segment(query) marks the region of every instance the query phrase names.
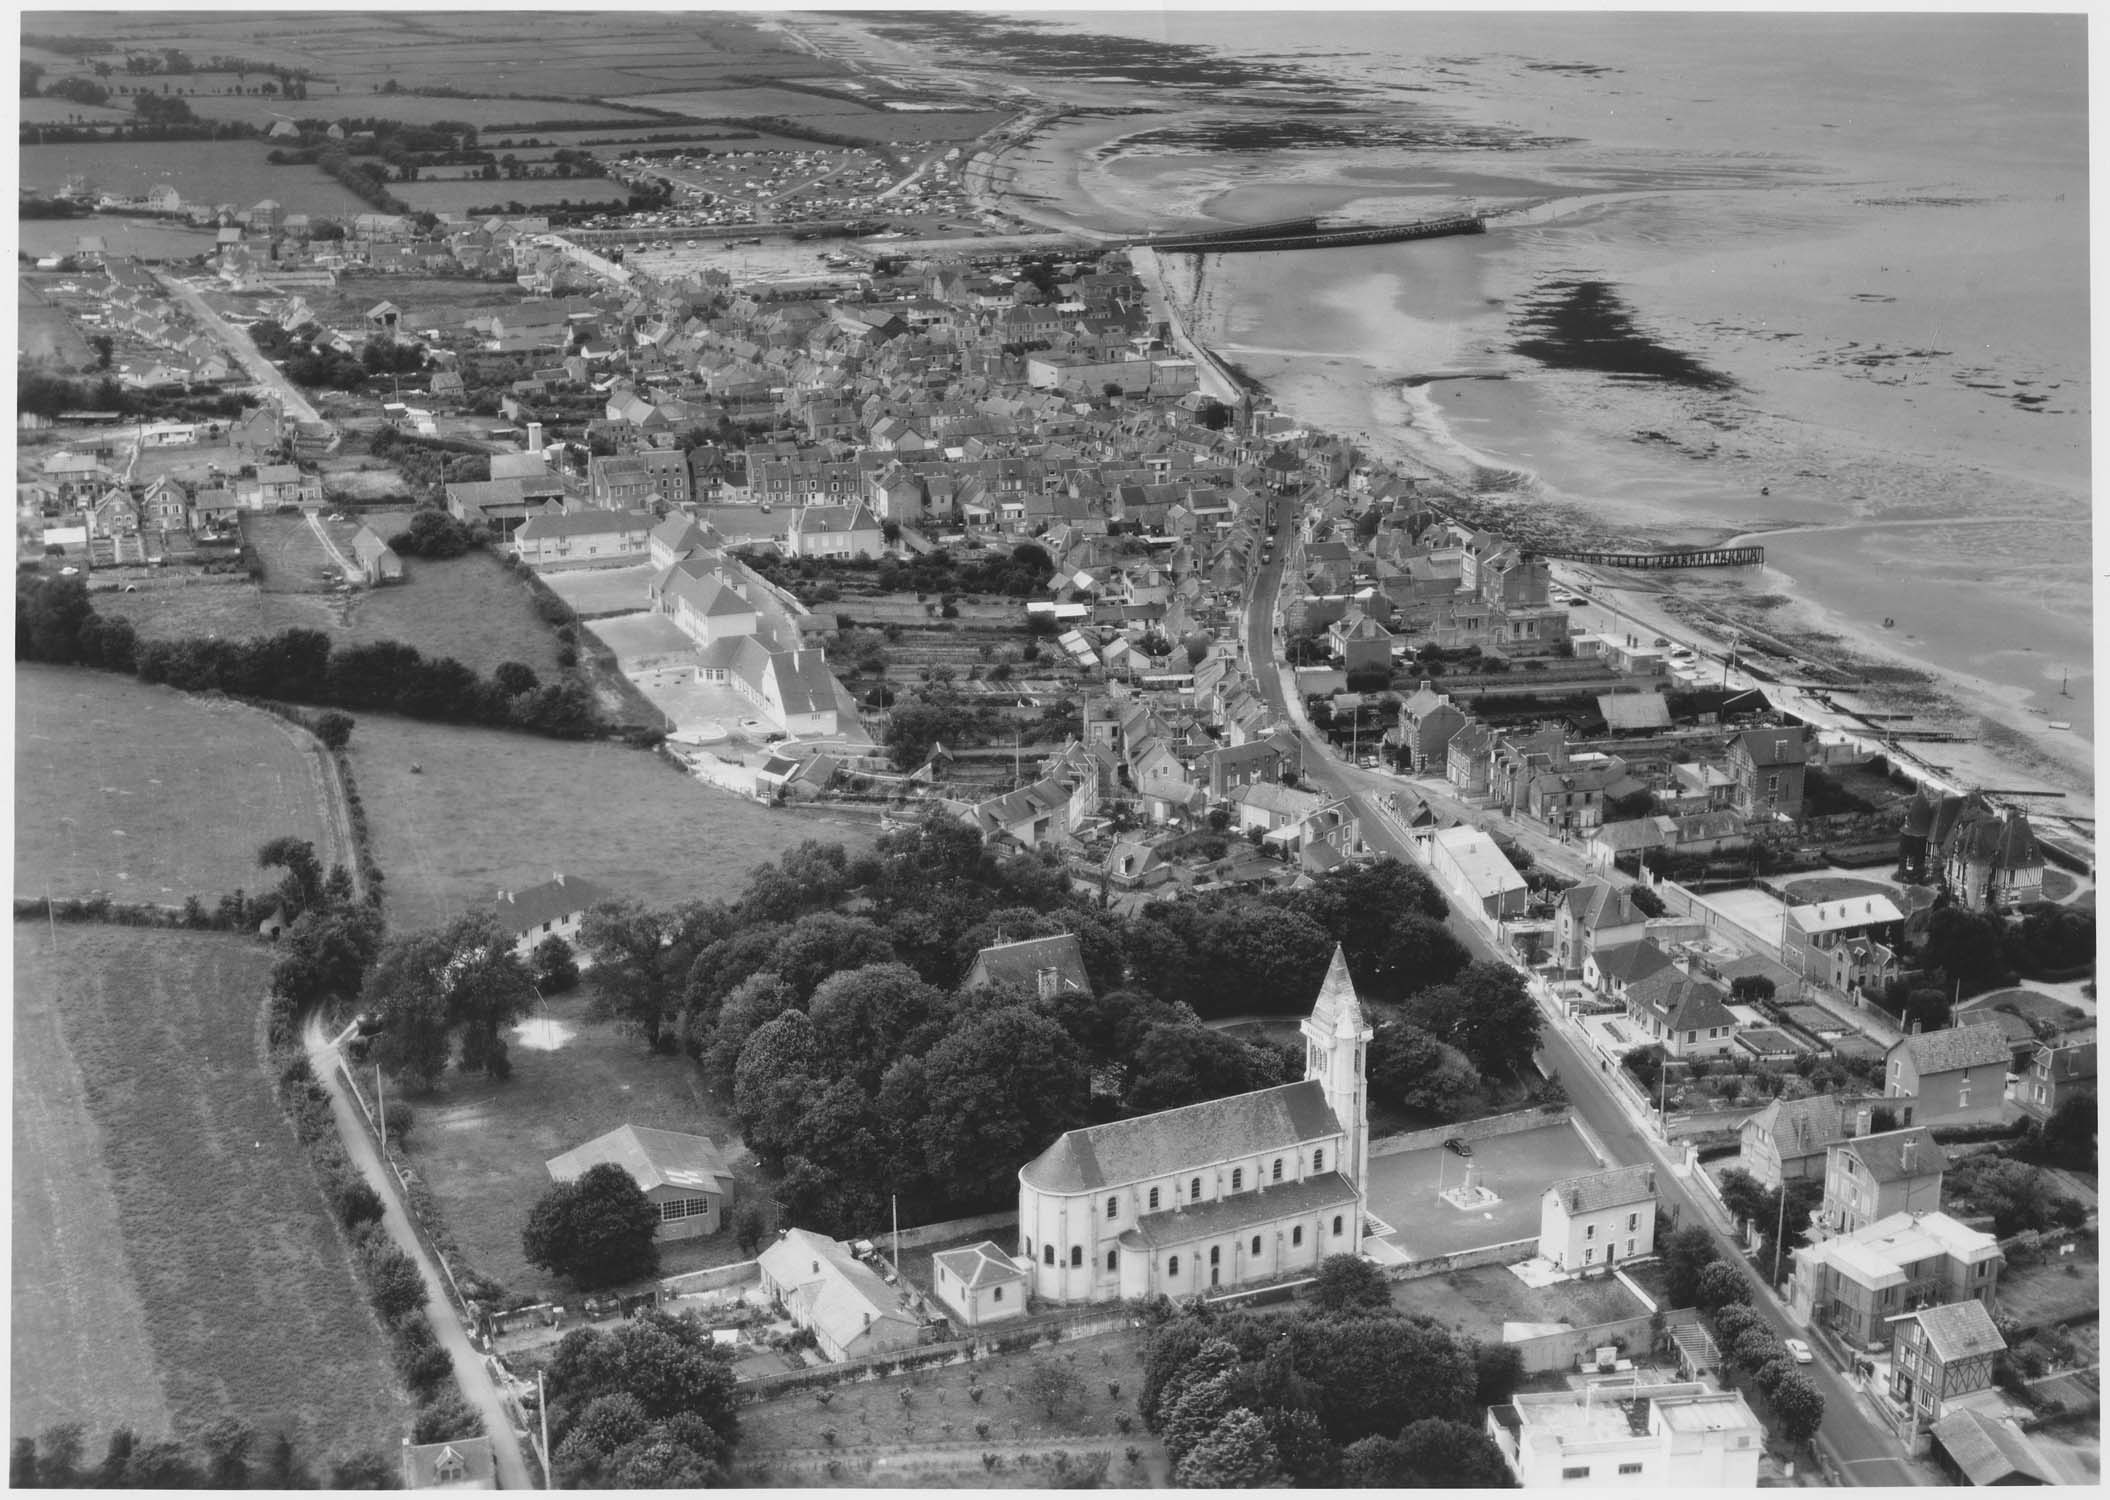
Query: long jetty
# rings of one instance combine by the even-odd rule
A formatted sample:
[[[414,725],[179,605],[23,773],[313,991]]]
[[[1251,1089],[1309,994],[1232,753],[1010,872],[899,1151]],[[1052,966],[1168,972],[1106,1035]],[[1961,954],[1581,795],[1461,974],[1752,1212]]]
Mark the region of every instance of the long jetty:
[[[1230,226],[1212,230],[1178,232],[1141,241],[1142,245],[1155,249],[1177,249],[1199,244],[1304,235],[1318,232],[1319,222],[1315,215],[1254,224]]]
[[[1624,569],[1643,570],[1751,566],[1763,565],[1765,558],[1764,546],[1747,545],[1736,547],[1676,549],[1650,552],[1615,552],[1532,548],[1538,555],[1586,564]]]
[[[1160,252],[1226,254],[1344,247],[1486,232],[1486,221],[1481,217],[1465,215],[1395,224],[1347,226],[1330,229],[1316,229],[1316,221],[1306,221],[1289,233],[1255,233],[1254,227],[1150,241],[1149,247]]]

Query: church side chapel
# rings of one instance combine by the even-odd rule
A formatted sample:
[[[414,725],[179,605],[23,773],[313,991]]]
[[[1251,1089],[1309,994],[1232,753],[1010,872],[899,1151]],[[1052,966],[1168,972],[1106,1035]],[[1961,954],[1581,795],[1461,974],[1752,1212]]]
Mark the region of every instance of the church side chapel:
[[[1053,1303],[1086,1303],[1165,1294],[1176,1297],[1259,1282],[1315,1266],[1325,1257],[1362,1249],[1368,1141],[1366,1055],[1372,1033],[1338,947],[1309,1016],[1300,1025],[1307,1046],[1304,1081],[1067,1132],[1020,1171],[1020,1253],[1031,1265],[1031,1292]]]

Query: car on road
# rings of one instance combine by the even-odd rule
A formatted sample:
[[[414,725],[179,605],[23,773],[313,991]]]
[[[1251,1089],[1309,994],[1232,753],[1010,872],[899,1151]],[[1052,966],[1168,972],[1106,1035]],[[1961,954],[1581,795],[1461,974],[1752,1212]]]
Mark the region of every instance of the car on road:
[[[1789,1338],[1783,1341],[1783,1346],[1794,1361],[1798,1364],[1809,1364],[1813,1362],[1813,1353],[1809,1344],[1801,1339]]]
[[[1697,659],[1694,651],[1683,646],[1672,649],[1669,653],[1669,659],[1674,662],[1691,662]]]
[[[1666,637],[1658,636],[1653,639],[1652,646],[1658,648],[1667,647],[1670,643]]]

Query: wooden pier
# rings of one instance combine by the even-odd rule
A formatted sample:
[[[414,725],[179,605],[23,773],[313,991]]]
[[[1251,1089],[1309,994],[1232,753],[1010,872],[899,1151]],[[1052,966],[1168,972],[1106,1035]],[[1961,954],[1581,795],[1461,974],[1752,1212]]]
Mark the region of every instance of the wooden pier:
[[[1757,566],[1765,562],[1764,546],[1748,545],[1736,547],[1677,549],[1653,552],[1626,552],[1532,549],[1545,557],[1598,566],[1635,570]]]

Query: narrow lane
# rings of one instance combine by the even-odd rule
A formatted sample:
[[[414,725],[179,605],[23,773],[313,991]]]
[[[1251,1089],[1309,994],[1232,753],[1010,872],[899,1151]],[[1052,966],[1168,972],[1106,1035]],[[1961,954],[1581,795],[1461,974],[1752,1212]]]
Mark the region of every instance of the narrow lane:
[[[1770,1288],[1751,1270],[1726,1230],[1671,1168],[1669,1154],[1638,1127],[1600,1071],[1599,1059],[1584,1053],[1558,1020],[1547,1017],[1539,1057],[1547,1073],[1561,1079],[1574,1112],[1594,1131],[1614,1163],[1655,1163],[1659,1195],[1673,1225],[1701,1224],[1710,1230],[1725,1258],[1737,1267],[1753,1290],[1753,1306],[1780,1337],[1798,1336],[1801,1331]],[[1366,843],[1377,852],[1420,866],[1410,842],[1377,812],[1371,792],[1387,779],[1343,764],[1308,722],[1276,646],[1278,592],[1289,557],[1294,508],[1286,503],[1276,537],[1276,559],[1255,571],[1245,624],[1249,668],[1265,701],[1297,734],[1304,745],[1304,781],[1315,788],[1351,799]],[[1857,1485],[1917,1485],[1929,1482],[1920,1469],[1904,1460],[1888,1429],[1878,1422],[1841,1375],[1822,1355],[1805,1370],[1825,1399],[1825,1413],[1817,1444],[1846,1483]],[[1484,929],[1453,906],[1446,924],[1476,958],[1507,962]]]
[[[347,1152],[384,1204],[383,1224],[394,1241],[416,1264],[427,1289],[427,1313],[437,1339],[453,1363],[456,1379],[465,1399],[477,1410],[493,1443],[500,1488],[527,1490],[537,1486],[512,1419],[492,1380],[483,1357],[473,1346],[450,1297],[443,1273],[421,1244],[401,1205],[399,1185],[381,1157],[338,1071],[338,1054],[318,1014],[308,1019],[303,1039],[312,1069],[329,1092],[335,1124]]]
[[[257,383],[279,397],[288,415],[306,421],[323,420],[298,387],[264,357],[245,331],[231,324],[209,305],[197,288],[165,272],[156,271],[155,275],[165,290],[183,302],[199,325],[229,351]]]

